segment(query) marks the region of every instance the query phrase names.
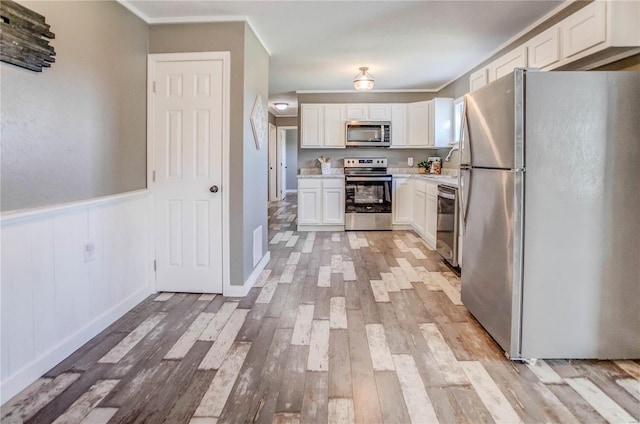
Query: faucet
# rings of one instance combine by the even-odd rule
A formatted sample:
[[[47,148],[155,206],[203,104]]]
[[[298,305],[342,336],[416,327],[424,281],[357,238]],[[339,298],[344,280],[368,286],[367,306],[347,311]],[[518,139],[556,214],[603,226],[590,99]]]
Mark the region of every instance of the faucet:
[[[459,146],[455,146],[451,148],[451,149],[445,158],[444,161],[449,162],[452,154],[455,151],[459,150]]]

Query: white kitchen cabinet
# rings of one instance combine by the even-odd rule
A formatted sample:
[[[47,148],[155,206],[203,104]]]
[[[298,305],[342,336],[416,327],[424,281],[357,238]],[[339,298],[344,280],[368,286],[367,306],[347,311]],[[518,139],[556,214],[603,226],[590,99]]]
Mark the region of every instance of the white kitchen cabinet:
[[[427,183],[416,179],[413,183],[413,197],[412,201],[413,211],[413,228],[418,234],[424,238],[426,234],[425,230],[426,218],[426,187]]]
[[[346,105],[342,104],[326,104],[324,107],[324,147],[333,148],[345,148],[346,127],[345,123],[346,119]]]
[[[424,238],[428,245],[435,249],[436,245],[437,217],[438,214],[437,205],[438,188],[436,183],[427,183],[426,192],[425,221]]]
[[[390,121],[392,118],[392,108],[391,104],[369,104],[369,110],[368,119],[372,121]]]
[[[411,178],[402,177],[393,179],[392,207],[393,213],[393,223],[399,225],[411,224],[413,221],[413,193],[412,182]]]
[[[559,23],[562,34],[563,56],[567,58],[597,45],[606,41],[607,36],[606,31],[606,3],[602,1],[596,1],[579,10]]]
[[[435,98],[430,101],[429,114],[429,146],[434,147],[447,147],[452,143],[453,137],[453,98]]]
[[[301,107],[301,148],[319,148],[324,146],[324,105],[320,104],[303,104]]]
[[[408,147],[407,128],[407,104],[393,104],[391,107],[391,144],[390,148],[404,148]]]
[[[301,148],[345,148],[345,134],[346,104],[301,104]]]
[[[527,65],[527,49],[525,45],[523,45],[502,56],[488,66],[489,72],[489,76],[488,81],[491,82],[496,80],[512,72],[517,68],[525,68]]]
[[[322,189],[322,224],[329,225],[344,225],[344,220],[345,216],[344,212],[345,202],[345,182],[341,179],[328,179],[323,180]]]
[[[470,75],[470,93],[488,84],[488,69],[485,67],[475,72]]]
[[[411,148],[429,147],[429,113],[430,101],[422,101],[407,104],[407,137],[408,141],[407,146]]]
[[[558,26],[555,26],[548,29],[526,43],[527,53],[527,59],[528,67],[541,69],[557,62],[561,59],[560,48],[560,30]]]
[[[391,104],[382,104],[347,104],[347,120],[372,121],[391,121]]]
[[[321,230],[336,231],[344,229],[344,219],[345,187],[343,178],[300,178],[298,181],[298,230],[323,231]]]

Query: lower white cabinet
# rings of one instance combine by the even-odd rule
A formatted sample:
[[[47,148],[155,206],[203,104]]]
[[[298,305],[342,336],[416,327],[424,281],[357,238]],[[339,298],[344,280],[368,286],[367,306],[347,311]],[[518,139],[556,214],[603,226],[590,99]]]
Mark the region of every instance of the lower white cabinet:
[[[302,179],[298,181],[298,225],[318,225],[322,224],[322,181],[318,179]]]
[[[419,233],[423,237],[425,237],[426,211],[426,187],[427,183],[423,181],[415,180],[413,186],[413,226],[415,231]]]
[[[392,209],[393,209],[393,223],[401,225],[404,224],[411,224],[413,221],[413,197],[412,180],[409,178],[394,178],[393,181]]]
[[[437,247],[436,246],[437,216],[438,212],[437,200],[438,192],[437,184],[432,183],[428,183],[426,193],[425,220],[425,228],[424,235],[425,241],[433,248]]]
[[[393,201],[393,220],[394,225],[405,225],[410,224],[414,231],[419,234],[430,247],[435,249],[436,245],[436,238],[438,211],[437,207],[438,185],[437,181],[426,180],[419,177],[401,177],[394,178],[393,185],[394,194]]]
[[[321,226],[326,226],[328,230],[335,231],[337,226],[344,226],[344,219],[345,187],[343,178],[302,178],[298,180],[298,229],[305,226],[318,227],[316,230],[322,230]]]

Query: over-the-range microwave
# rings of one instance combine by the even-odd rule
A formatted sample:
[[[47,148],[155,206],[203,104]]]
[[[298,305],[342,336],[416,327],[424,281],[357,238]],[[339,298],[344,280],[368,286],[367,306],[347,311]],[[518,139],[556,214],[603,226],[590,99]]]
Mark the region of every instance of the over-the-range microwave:
[[[391,123],[387,121],[346,121],[346,147],[389,147],[391,143]]]

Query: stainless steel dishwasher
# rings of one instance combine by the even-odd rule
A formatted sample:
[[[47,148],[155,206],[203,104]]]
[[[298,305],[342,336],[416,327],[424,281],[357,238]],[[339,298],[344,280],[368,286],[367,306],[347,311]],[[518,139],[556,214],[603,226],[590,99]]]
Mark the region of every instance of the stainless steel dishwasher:
[[[446,185],[438,185],[437,213],[436,249],[439,254],[450,264],[454,267],[458,267],[458,203],[457,188]]]

